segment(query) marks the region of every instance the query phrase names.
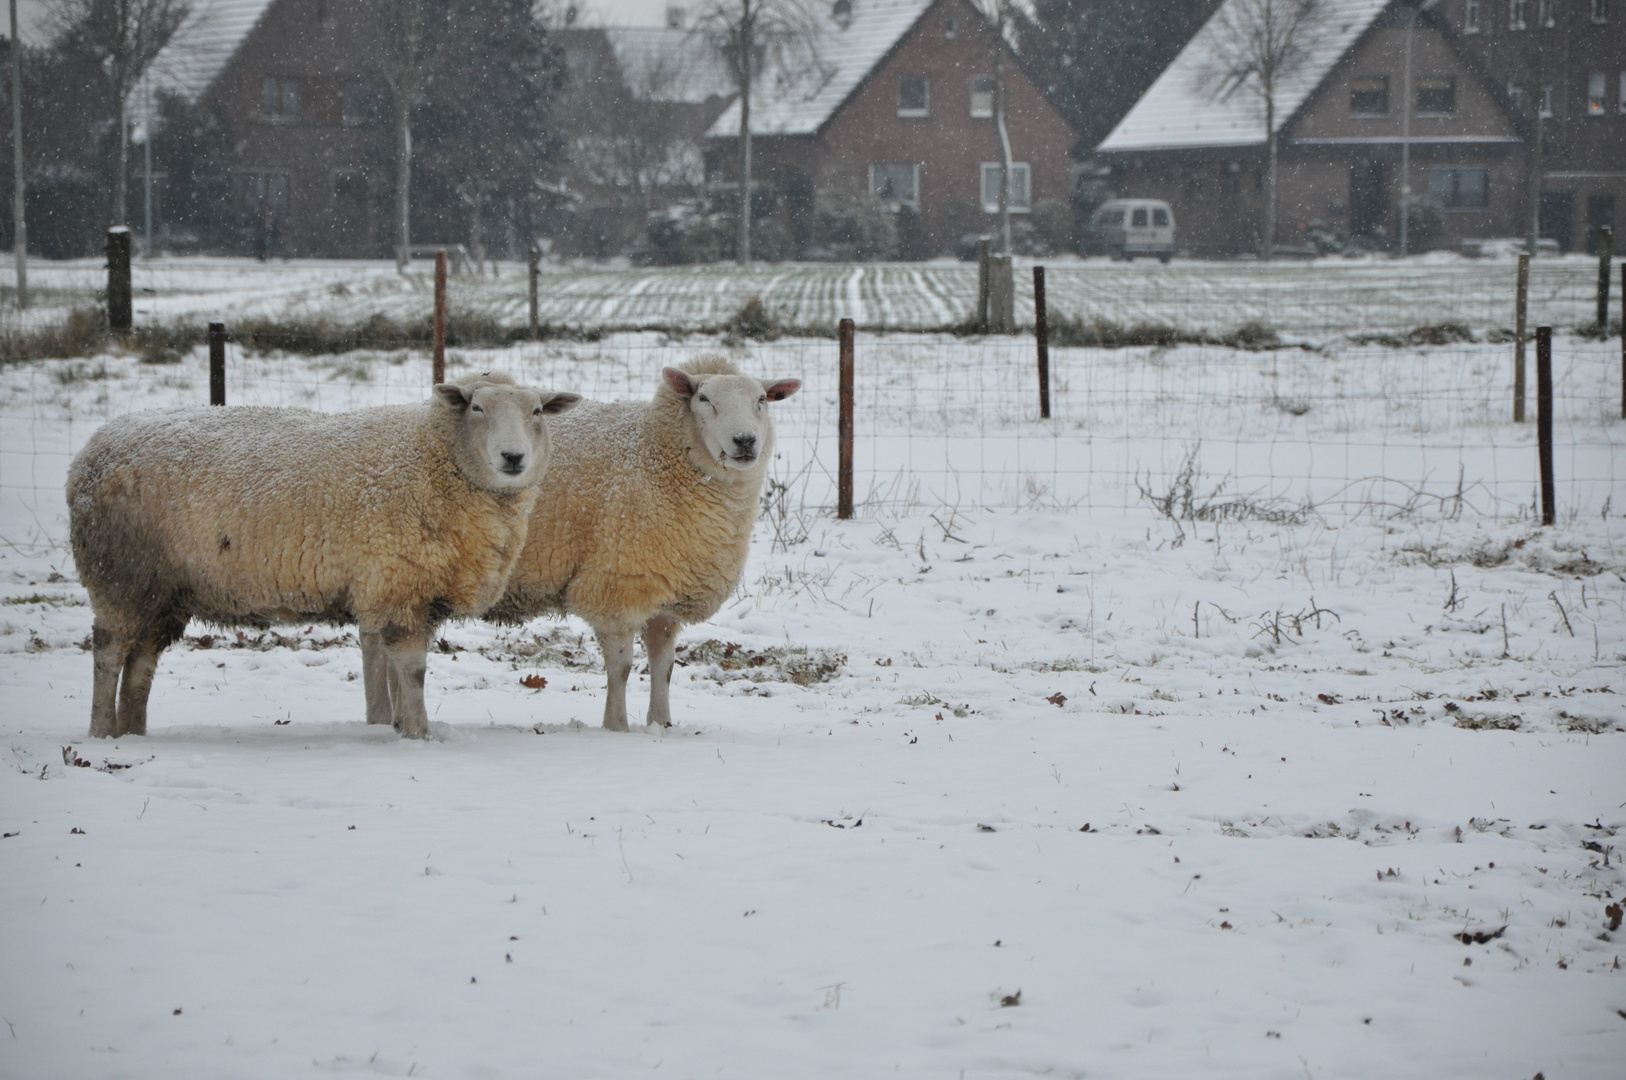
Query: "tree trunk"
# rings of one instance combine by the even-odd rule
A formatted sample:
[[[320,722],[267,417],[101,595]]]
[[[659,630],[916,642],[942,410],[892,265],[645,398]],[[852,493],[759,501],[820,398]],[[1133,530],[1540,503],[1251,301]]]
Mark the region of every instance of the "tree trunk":
[[[741,80],[740,85],[740,133],[741,159],[737,245],[737,261],[739,265],[748,265],[751,261],[751,211],[752,147],[750,125],[750,113],[752,78],[752,53],[754,45],[754,28],[750,0],[743,0],[739,39]]]
[[[118,123],[119,127],[118,160],[115,187],[113,213],[115,225],[127,225],[128,126],[127,104],[124,95],[121,91],[119,101]]]
[[[1010,185],[1013,168],[1012,152],[1005,117],[1004,40],[1002,31],[1004,23],[1002,18],[995,26],[998,37],[995,43],[994,72],[994,105],[996,128],[1000,143],[1001,159],[1001,177],[998,203],[1000,224],[1001,252],[1007,255],[1012,254],[1012,242],[1010,212]]]
[[[1274,86],[1266,86],[1267,162],[1265,219],[1263,229],[1262,258],[1268,262],[1273,257],[1276,223],[1278,142],[1274,119],[1275,113]]]
[[[396,201],[397,233],[396,258],[398,271],[404,272],[410,260],[410,208],[411,154],[410,93],[398,88],[396,106],[397,162],[396,179]]]

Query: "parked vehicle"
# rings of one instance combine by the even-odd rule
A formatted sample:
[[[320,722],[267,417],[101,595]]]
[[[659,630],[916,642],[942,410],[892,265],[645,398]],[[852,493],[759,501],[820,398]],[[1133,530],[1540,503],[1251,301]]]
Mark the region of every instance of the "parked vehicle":
[[[1164,201],[1145,199],[1114,199],[1101,204],[1092,218],[1089,231],[1090,246],[1093,250],[1104,251],[1115,259],[1131,260],[1140,255],[1156,256],[1163,263],[1169,262],[1175,251],[1173,214],[1169,205]]]

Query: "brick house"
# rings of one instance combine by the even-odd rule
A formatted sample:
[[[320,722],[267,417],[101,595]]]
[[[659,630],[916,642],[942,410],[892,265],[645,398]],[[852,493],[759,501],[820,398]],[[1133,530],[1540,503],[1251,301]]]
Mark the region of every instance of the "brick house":
[[[1528,212],[1528,129],[1502,87],[1447,21],[1425,10],[1412,33],[1409,103],[1405,62],[1410,9],[1395,0],[1330,0],[1306,63],[1281,85],[1277,103],[1279,154],[1276,234],[1278,247],[1292,249],[1320,231],[1376,247],[1394,245],[1404,186],[1442,212],[1438,235],[1418,237],[1428,246],[1453,247],[1466,238],[1522,236]],[[1179,246],[1200,255],[1257,251],[1265,212],[1266,141],[1262,103],[1244,90],[1220,97],[1205,91],[1211,20],[1097,149],[1121,195],[1166,199],[1175,210]]]
[[[784,194],[795,231],[805,230],[815,197],[825,193],[871,194],[918,213],[922,254],[948,253],[962,236],[995,230],[1000,146],[992,115],[992,56],[998,37],[968,0],[834,0],[821,49],[823,79],[811,88],[796,85],[778,93],[759,89],[752,105],[753,180],[772,182]],[[1047,202],[1067,212],[1075,131],[1026,76],[1009,52],[1005,63],[1007,127],[1016,166],[1011,185],[1013,213],[1025,215]],[[727,108],[710,128],[707,153],[708,179],[738,183],[738,103]]]
[[[1492,74],[1532,133],[1540,127],[1541,155],[1530,164],[1540,175],[1539,207],[1541,235],[1555,239],[1564,250],[1583,247],[1595,253],[1600,226],[1620,226],[1620,208],[1626,204],[1626,1],[1612,0],[1444,0],[1433,11],[1454,29],[1462,48]]]
[[[239,186],[254,248],[259,252],[305,256],[384,256],[392,247],[389,194],[393,187],[393,139],[382,106],[385,91],[369,59],[380,49],[374,0],[211,0],[154,63],[153,85],[216,106],[233,135]]]

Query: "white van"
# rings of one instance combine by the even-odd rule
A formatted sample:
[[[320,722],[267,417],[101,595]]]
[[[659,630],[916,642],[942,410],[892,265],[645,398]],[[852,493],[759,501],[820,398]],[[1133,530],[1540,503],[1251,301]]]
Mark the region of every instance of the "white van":
[[[1092,249],[1105,252],[1115,259],[1132,259],[1138,255],[1156,256],[1163,263],[1169,262],[1175,251],[1173,214],[1169,204],[1160,200],[1140,199],[1114,199],[1101,204],[1092,218],[1089,232]]]

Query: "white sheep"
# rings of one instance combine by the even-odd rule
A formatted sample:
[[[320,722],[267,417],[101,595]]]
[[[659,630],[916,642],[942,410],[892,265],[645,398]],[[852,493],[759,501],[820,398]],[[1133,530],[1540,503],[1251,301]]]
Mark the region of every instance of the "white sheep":
[[[603,724],[607,729],[627,731],[626,684],[632,666],[634,634],[642,633],[648,657],[651,689],[648,724],[670,726],[669,686],[678,628],[713,616],[736,586],[743,571],[775,434],[767,403],[792,396],[802,384],[793,378],[763,382],[742,374],[727,360],[710,356],[663,372],[663,380],[650,403],[586,403],[554,426],[555,456],[546,475],[525,548],[504,595],[486,617],[515,624],[545,613],[577,615],[594,629],[605,658],[608,688]]]
[[[406,737],[427,736],[423,694],[427,646],[434,628],[447,618],[479,616],[498,598],[523,546],[551,448],[546,418],[572,408],[580,396],[515,386],[506,376],[479,376],[435,387],[431,402],[330,415],[297,409],[192,407],[136,413],[111,421],[92,437],[70,466],[67,485],[72,551],[94,612],[91,737],[145,734],[148,696],[159,655],[195,618],[225,626],[312,621],[359,624],[369,720],[395,723]]]

